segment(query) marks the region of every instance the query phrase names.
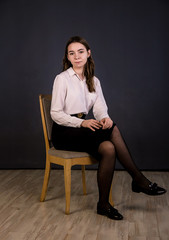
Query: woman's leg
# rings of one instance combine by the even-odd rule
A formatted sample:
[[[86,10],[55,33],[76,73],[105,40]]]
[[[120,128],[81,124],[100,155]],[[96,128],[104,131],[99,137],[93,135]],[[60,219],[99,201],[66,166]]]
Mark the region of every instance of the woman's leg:
[[[99,147],[98,151],[101,157],[100,158],[97,175],[97,179],[99,191],[99,203],[103,208],[109,207],[109,194],[111,186],[113,176],[114,172],[116,158],[116,154],[114,145],[109,141],[103,141],[99,146]]]
[[[111,141],[115,147],[116,152],[118,159],[131,176],[135,182],[136,182],[140,185],[139,186],[146,188],[149,188],[149,184],[151,183],[140,171],[133,160],[128,148],[117,126],[115,126],[112,132],[111,137]]]
[[[99,201],[97,205],[97,213],[101,215],[104,215],[111,219],[118,220],[122,220],[123,216],[118,212],[118,210],[112,207],[109,202],[109,195],[113,176],[114,172],[115,163],[116,157],[116,153],[114,145],[109,141],[103,141],[99,146],[99,147],[98,151],[101,157],[99,163],[97,178],[98,182],[99,194]]]

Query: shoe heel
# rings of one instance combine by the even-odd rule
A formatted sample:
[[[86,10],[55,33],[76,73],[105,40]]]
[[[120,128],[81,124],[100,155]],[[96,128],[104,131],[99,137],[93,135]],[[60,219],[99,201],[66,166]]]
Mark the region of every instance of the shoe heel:
[[[138,193],[140,193],[141,192],[139,187],[133,182],[132,185],[132,191]]]

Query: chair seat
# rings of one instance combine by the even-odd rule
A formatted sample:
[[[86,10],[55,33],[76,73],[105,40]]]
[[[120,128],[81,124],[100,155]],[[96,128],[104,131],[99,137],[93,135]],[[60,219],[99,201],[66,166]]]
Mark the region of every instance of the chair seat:
[[[50,154],[50,155],[58,157],[67,159],[76,158],[87,157],[91,157],[89,156],[91,155],[86,152],[77,152],[71,151],[61,150],[57,150],[53,147],[52,147],[48,150],[48,154]]]

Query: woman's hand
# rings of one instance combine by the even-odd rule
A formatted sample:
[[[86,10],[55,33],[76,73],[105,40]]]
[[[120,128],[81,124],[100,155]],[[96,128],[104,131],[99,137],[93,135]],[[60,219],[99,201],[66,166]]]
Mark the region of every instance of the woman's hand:
[[[99,129],[103,126],[102,123],[101,123],[98,121],[94,119],[90,119],[88,120],[84,120],[81,125],[83,127],[91,129],[93,131],[95,131],[95,129]]]
[[[100,122],[102,125],[102,129],[108,129],[106,128],[110,129],[113,125],[113,121],[109,118],[103,118]]]

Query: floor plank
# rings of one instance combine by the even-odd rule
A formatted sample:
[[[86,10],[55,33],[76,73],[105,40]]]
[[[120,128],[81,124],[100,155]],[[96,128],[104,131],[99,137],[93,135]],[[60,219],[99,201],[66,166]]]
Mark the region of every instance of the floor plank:
[[[169,240],[169,196],[168,191],[165,195],[153,197],[142,193],[138,194],[131,191],[131,180],[129,175],[124,171],[116,171],[114,176],[113,187],[113,199],[115,203],[115,207],[124,215],[124,221],[114,221],[102,216],[96,214],[96,206],[98,199],[98,194],[96,178],[98,173],[94,170],[90,170],[86,171],[87,194],[85,197],[82,193],[81,171],[77,170],[72,170],[71,214],[66,216],[64,213],[65,206],[64,187],[64,179],[62,170],[52,170],[45,203],[39,202],[43,180],[44,170],[0,170],[0,239],[7,240],[70,240],[75,239],[82,240],[108,240],[112,239],[123,240]],[[158,182],[162,186],[167,188],[169,180],[169,172],[143,172],[150,180]]]

